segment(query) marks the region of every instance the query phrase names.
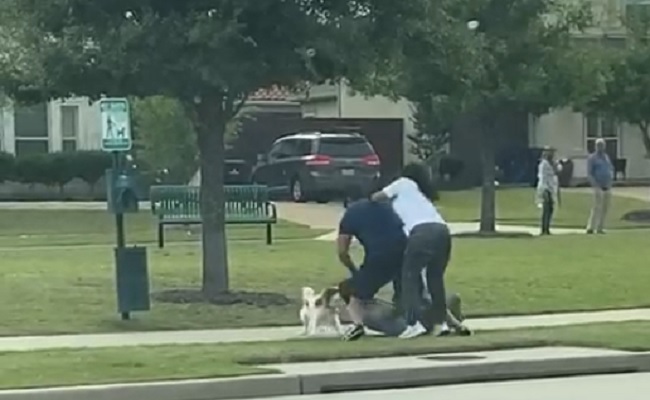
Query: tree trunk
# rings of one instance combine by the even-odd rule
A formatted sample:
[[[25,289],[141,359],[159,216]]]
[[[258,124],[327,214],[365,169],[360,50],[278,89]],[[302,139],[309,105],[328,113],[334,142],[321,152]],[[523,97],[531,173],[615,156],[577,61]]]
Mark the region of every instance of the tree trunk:
[[[480,233],[494,233],[496,230],[496,214],[495,210],[496,206],[495,169],[496,165],[495,160],[494,125],[493,117],[487,116],[481,119],[481,155],[482,177],[480,227]]]
[[[225,225],[224,172],[223,174],[225,152],[224,137],[227,115],[224,111],[222,99],[203,99],[200,104],[195,105],[194,117],[198,140],[200,171],[200,205],[202,221],[202,255],[203,269],[202,290],[205,295],[212,296],[224,293],[229,290],[228,258]]]

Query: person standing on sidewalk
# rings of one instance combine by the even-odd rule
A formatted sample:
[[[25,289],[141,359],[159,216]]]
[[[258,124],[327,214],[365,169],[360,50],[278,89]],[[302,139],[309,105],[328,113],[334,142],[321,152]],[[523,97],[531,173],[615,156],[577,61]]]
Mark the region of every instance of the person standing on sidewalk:
[[[611,193],[613,178],[613,166],[606,152],[606,143],[601,137],[595,141],[595,151],[588,157],[587,166],[588,179],[592,187],[594,195],[592,207],[587,227],[587,234],[597,233],[604,234],[604,225],[611,198]]]
[[[446,321],[447,314],[446,295],[444,280],[444,274],[451,255],[451,235],[447,224],[432,202],[433,186],[429,172],[423,165],[412,163],[405,166],[402,172],[402,176],[371,196],[373,201],[389,201],[393,209],[402,221],[404,231],[408,237],[402,267],[402,300],[408,327],[398,337],[408,339],[427,334],[429,330],[423,325],[424,317],[421,313],[421,292],[417,289],[421,286],[422,272],[426,277],[426,284],[431,300],[431,313],[434,326],[440,328],[439,335],[449,335],[451,331]]]
[[[558,177],[559,167],[554,160],[554,149],[548,147],[545,148],[538,166],[538,179],[536,195],[538,206],[542,209],[541,224],[541,235],[550,235],[550,228],[553,214],[556,207],[559,203],[559,184]]]

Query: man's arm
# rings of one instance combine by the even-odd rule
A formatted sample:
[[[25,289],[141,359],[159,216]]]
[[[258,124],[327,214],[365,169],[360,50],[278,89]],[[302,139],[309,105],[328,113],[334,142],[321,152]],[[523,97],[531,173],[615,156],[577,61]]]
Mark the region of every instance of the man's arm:
[[[339,233],[337,240],[337,249],[338,257],[340,261],[350,272],[352,274],[356,273],[357,268],[352,259],[350,255],[350,247],[352,240],[353,236],[348,234]]]
[[[357,268],[350,255],[350,248],[352,241],[357,231],[358,225],[358,209],[354,205],[346,210],[339,224],[339,233],[337,239],[337,254],[340,261],[353,275],[356,272]]]
[[[590,155],[587,160],[587,177],[590,184],[593,188],[597,188],[597,184],[594,177],[593,176],[593,155]]]
[[[379,191],[372,194],[370,199],[377,202],[384,201],[388,201],[393,199],[397,196],[403,182],[403,178],[399,178],[390,184]]]

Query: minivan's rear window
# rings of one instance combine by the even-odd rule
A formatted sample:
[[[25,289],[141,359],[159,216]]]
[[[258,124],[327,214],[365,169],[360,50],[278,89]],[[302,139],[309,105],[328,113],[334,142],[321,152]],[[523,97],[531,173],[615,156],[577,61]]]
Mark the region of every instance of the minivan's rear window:
[[[318,153],[334,157],[362,157],[373,154],[374,152],[372,148],[364,138],[352,137],[331,137],[327,138],[320,138]]]

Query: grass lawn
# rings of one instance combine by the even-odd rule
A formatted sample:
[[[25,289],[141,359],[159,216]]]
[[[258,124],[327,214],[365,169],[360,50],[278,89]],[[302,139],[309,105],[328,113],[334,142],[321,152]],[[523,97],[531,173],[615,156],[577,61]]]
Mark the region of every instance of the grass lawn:
[[[534,188],[506,188],[497,190],[496,213],[499,224],[513,225],[538,226],[541,214],[534,201],[535,192]],[[478,221],[480,206],[480,189],[466,191],[442,192],[439,204],[441,211],[447,220],[457,222]],[[553,221],[553,226],[567,228],[584,228],[587,222],[592,201],[591,195],[587,193],[578,193],[574,191],[566,190],[561,194],[561,202]],[[650,203],[635,199],[613,196],[611,205],[606,224],[607,228],[621,228],[650,227],[650,224],[631,223],[622,220],[623,215],[632,210],[650,209]]]
[[[582,325],[554,328],[485,332],[469,338],[424,338],[411,341],[401,341],[394,339],[370,338],[354,343],[346,343],[332,339],[236,344],[175,346],[66,350],[5,353],[0,354],[0,389],[15,388],[134,382],[180,379],[229,377],[274,372],[251,364],[326,360],[352,358],[397,356],[439,353],[482,351],[513,348],[560,345],[598,347],[637,351],[650,351],[650,322],[631,322],[627,323]]]
[[[560,236],[530,239],[466,239],[454,241],[454,252],[448,274],[448,286],[462,294],[467,313],[471,315],[520,314],[649,306],[648,285],[650,278],[648,237],[643,231],[625,231],[603,236]],[[16,335],[135,330],[215,328],[296,324],[298,304],[260,308],[246,305],[220,306],[201,304],[172,305],[154,302],[152,312],[136,314],[133,321],[121,322],[115,313],[112,252],[110,248],[0,249],[2,264],[0,268],[0,335]],[[300,286],[309,285],[319,288],[333,284],[346,276],[346,271],[337,262],[333,243],[306,241],[279,242],[270,247],[260,242],[232,242],[230,248],[230,271],[232,288],[239,290],[279,292],[298,299]],[[198,287],[200,283],[200,251],[196,244],[173,246],[161,251],[151,249],[149,257],[150,273],[153,291],[175,288]]]
[[[8,210],[0,210],[0,248],[35,246],[78,245],[115,244],[114,217],[106,211],[98,210]],[[127,240],[129,244],[150,244],[157,243],[157,227],[155,218],[148,211],[144,210],[139,213],[125,216]],[[309,227],[281,220],[274,227],[274,239],[314,238],[327,231],[309,229]],[[227,225],[229,240],[252,240],[265,241],[265,225]],[[194,225],[191,235],[181,227],[169,229],[166,235],[166,242],[175,242],[200,241],[200,230]]]
[[[102,210],[0,210],[0,248],[39,246],[88,245],[112,244],[115,240],[113,216]],[[537,226],[540,212],[533,202],[534,192],[532,188],[501,189],[497,193],[497,221],[502,224]],[[477,221],[479,216],[480,190],[469,191],[443,192],[439,206],[446,219],[453,222]],[[562,195],[562,203],[555,216],[554,223],[555,227],[583,228],[587,219],[591,203],[591,195],[583,193],[567,192]],[[130,244],[152,244],[156,242],[156,221],[148,210],[141,210],[138,214],[128,215],[126,219],[127,237]],[[650,227],[650,224],[639,224],[622,221],[621,217],[629,211],[650,208],[650,204],[639,200],[618,197],[614,197],[607,224],[608,228],[627,228]],[[322,230],[310,229],[306,226],[280,221],[274,228],[274,238],[281,239],[312,238],[326,232]],[[231,226],[227,226],[229,238],[233,240],[263,241],[265,232],[264,225],[244,226]],[[196,242],[200,240],[199,230],[195,226],[190,234],[183,228],[169,229],[166,238],[168,242]]]

